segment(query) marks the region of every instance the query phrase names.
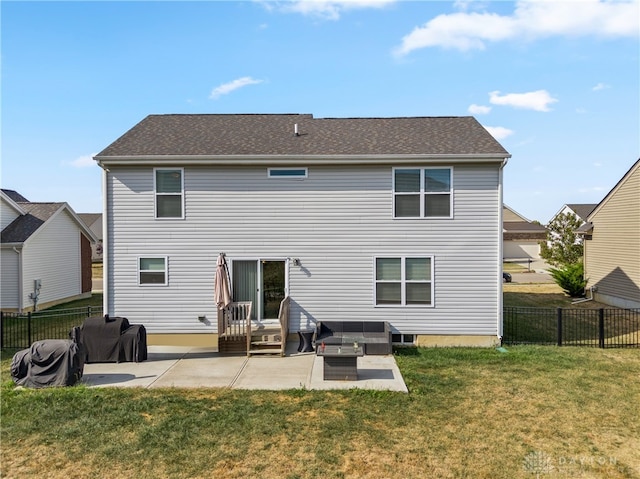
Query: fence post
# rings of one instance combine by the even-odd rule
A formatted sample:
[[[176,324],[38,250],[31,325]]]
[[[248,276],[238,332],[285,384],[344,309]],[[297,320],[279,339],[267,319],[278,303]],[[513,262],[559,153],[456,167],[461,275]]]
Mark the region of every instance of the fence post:
[[[31,322],[32,318],[32,314],[30,310],[27,315],[28,327],[28,348],[32,343],[32,326]]]
[[[605,347],[605,339],[604,316],[604,310],[605,309],[601,308],[598,311],[598,317],[599,339],[599,347],[604,349]]]
[[[557,344],[558,346],[562,346],[562,308],[557,308]]]
[[[87,311],[87,317],[91,317],[92,309],[91,305],[89,305]]]
[[[5,324],[4,317],[4,312],[0,311],[0,348],[4,348],[4,328]]]

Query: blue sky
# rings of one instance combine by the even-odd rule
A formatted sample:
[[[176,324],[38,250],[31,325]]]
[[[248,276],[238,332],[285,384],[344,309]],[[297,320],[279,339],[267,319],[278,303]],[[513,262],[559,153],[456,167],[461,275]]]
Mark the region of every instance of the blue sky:
[[[32,201],[66,201],[79,213],[101,211],[101,171],[90,159],[148,114],[177,113],[309,113],[317,117],[474,116],[513,154],[505,171],[504,202],[528,218],[546,222],[566,203],[598,203],[640,156],[640,11],[638,1],[607,2],[592,0],[562,2],[406,1],[377,0],[349,1],[139,2],[19,2],[1,1],[2,78],[1,187],[17,190]]]

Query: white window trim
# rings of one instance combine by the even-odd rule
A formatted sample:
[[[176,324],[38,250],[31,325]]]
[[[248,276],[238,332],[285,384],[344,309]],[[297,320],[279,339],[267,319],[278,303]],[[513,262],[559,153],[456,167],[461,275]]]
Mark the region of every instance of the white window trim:
[[[153,169],[154,193],[154,219],[162,221],[184,219],[185,217],[185,206],[184,183],[184,168],[180,167],[159,167]],[[157,204],[157,198],[164,195],[173,196],[177,195],[179,193],[158,193],[157,188],[157,171],[181,171],[181,191],[179,194],[181,198],[181,216],[171,217],[158,217]]]
[[[404,220],[413,220],[417,219],[426,220],[444,220],[453,219],[454,190],[453,186],[454,180],[454,168],[450,166],[415,167],[409,166],[403,167],[392,167],[392,213],[393,219]],[[425,184],[424,171],[433,169],[448,169],[450,172],[450,188],[448,192],[425,192]],[[412,170],[420,170],[420,192],[400,192],[396,193],[395,188],[395,174],[396,170]],[[449,216],[425,216],[425,197],[429,195],[446,194],[450,194],[450,207]],[[397,196],[408,195],[414,195],[419,194],[420,215],[415,217],[405,216],[395,216],[396,209],[395,205]]]
[[[137,272],[137,280],[138,286],[143,287],[159,287],[168,286],[168,256],[156,255],[145,255],[143,256],[138,256],[136,268]],[[142,272],[150,272],[150,270],[140,270],[140,259],[163,259],[165,268],[164,269],[164,283],[141,283],[140,278]],[[153,270],[153,272],[158,272],[157,270]]]
[[[388,255],[381,255],[373,257],[373,306],[377,308],[435,308],[435,284],[434,269],[435,257],[432,255],[417,255],[404,255],[400,256]],[[401,287],[401,304],[377,304],[377,287],[378,281],[376,277],[376,260],[381,258],[396,259],[401,259],[401,277],[400,281]],[[406,304],[406,290],[405,285],[412,282],[419,283],[423,283],[427,281],[406,281],[406,258],[430,258],[430,274],[431,304]],[[384,282],[396,283],[399,281],[379,281]]]
[[[283,167],[276,167],[272,168],[267,168],[267,177],[270,179],[300,180],[308,178],[308,167],[289,167],[291,168]],[[271,174],[275,171],[290,171],[293,170],[303,170],[305,175],[287,175],[281,176]]]

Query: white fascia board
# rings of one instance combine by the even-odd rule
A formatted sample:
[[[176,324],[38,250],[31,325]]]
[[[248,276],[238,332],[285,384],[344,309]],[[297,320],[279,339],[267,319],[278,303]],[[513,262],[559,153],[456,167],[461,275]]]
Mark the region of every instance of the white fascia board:
[[[14,201],[6,194],[2,191],[0,189],[0,197],[11,207],[18,213],[21,215],[25,215],[26,211],[18,204]]]
[[[281,165],[285,166],[305,164],[313,165],[354,164],[389,164],[390,162],[408,164],[429,162],[436,163],[470,163],[497,162],[502,163],[505,159],[510,158],[510,154],[495,154],[444,155],[440,154],[412,155],[299,155],[212,155],[195,155],[191,156],[177,155],[137,156],[133,157],[127,156],[96,157],[94,158],[102,168],[108,169],[109,166],[146,165],[174,165],[179,164],[202,165]]]
[[[5,249],[12,249],[14,248],[19,249],[23,248],[24,244],[25,243],[19,242],[13,242],[11,243],[1,243],[0,248]]]

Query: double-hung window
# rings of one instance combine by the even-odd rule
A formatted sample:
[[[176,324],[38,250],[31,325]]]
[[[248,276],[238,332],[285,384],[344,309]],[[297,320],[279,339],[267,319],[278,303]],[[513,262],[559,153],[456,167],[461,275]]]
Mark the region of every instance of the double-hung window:
[[[435,167],[433,168],[394,168],[393,173],[394,199],[394,218],[451,218],[453,206],[452,196],[452,169],[447,167]]]
[[[375,305],[380,306],[433,306],[433,257],[414,256],[410,257],[375,257]]]
[[[138,277],[140,285],[167,285],[167,256],[161,257],[142,257],[138,258]]]
[[[184,218],[183,169],[179,168],[167,169],[162,169],[158,168],[154,170],[155,198],[155,218]]]

